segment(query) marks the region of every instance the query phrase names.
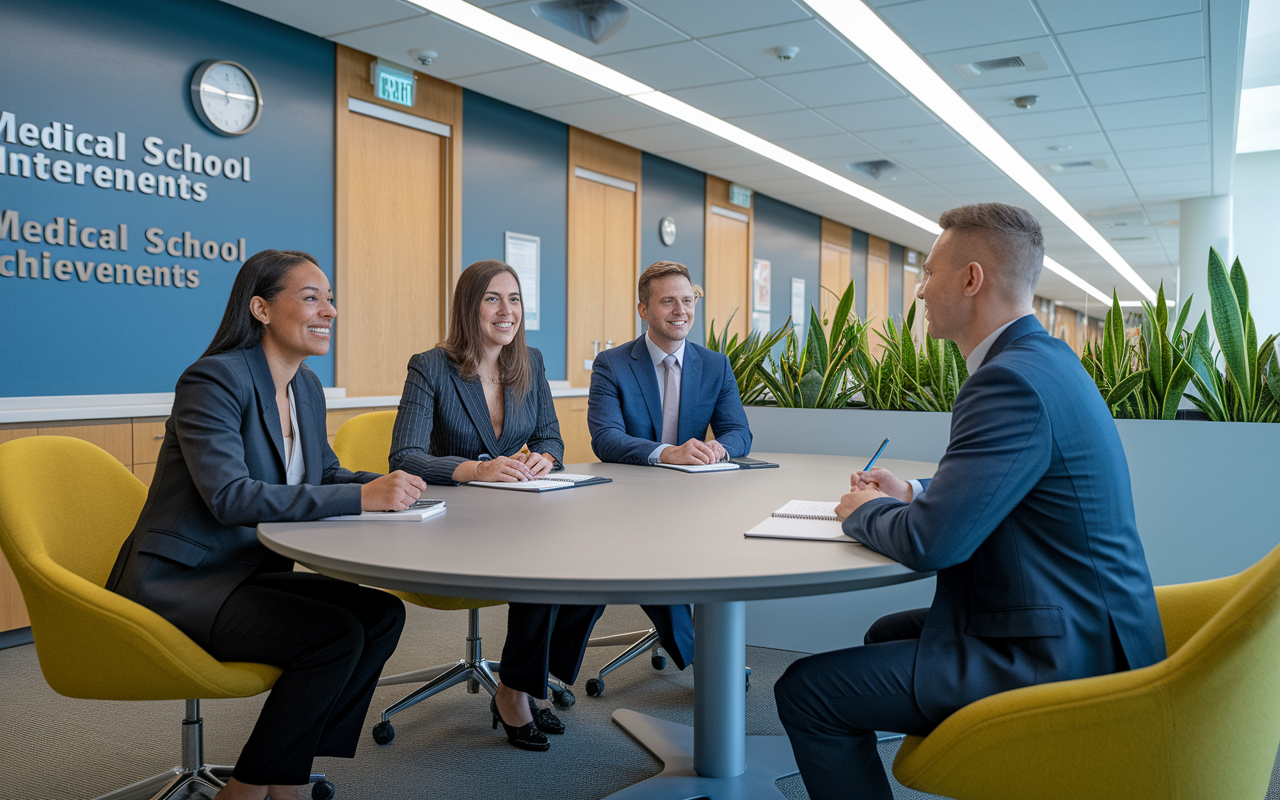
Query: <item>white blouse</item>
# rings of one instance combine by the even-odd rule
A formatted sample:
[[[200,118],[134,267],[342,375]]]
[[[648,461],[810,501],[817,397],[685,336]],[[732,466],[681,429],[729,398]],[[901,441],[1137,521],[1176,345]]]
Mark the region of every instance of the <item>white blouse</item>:
[[[293,388],[289,385],[287,392],[291,425],[293,436],[284,436],[284,445],[286,472],[286,484],[291,485],[298,485],[303,482],[304,474],[304,463],[302,451],[302,438],[300,433]]]

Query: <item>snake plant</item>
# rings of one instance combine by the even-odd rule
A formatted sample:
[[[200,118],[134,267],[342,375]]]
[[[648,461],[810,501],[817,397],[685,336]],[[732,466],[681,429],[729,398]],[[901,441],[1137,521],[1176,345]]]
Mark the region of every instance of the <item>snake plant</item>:
[[[759,404],[766,388],[761,376],[762,365],[774,346],[783,340],[792,327],[791,319],[778,329],[768,333],[752,331],[741,341],[736,333],[729,337],[728,331],[737,309],[730,315],[718,337],[715,330],[715,321],[711,319],[707,341],[708,349],[724,354],[729,360],[744,405]]]
[[[876,333],[885,344],[880,360],[873,358],[866,338],[861,342],[852,368],[863,389],[863,402],[870,408],[895,410],[950,411],[960,387],[968,376],[966,365],[957,345],[952,341],[934,339],[926,334],[924,343],[918,346],[911,334],[917,307],[914,301],[908,311],[903,325],[899,327],[889,318]]]
[[[851,378],[848,365],[861,340],[865,338],[865,325],[853,312],[856,285],[851,281],[841,296],[831,321],[830,330],[824,333],[817,311],[811,306],[806,342],[801,347],[789,321],[783,350],[778,359],[768,358],[769,368],[758,373],[778,406],[800,408],[839,408],[847,405],[860,388]]]

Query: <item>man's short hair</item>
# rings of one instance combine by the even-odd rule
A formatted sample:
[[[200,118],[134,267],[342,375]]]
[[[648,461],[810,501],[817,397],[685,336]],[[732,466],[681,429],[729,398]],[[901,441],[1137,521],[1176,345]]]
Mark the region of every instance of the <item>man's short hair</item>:
[[[1001,203],[984,203],[961,206],[944,212],[938,222],[943,229],[974,234],[993,248],[995,254],[1007,267],[1007,287],[1014,292],[1022,292],[1028,297],[1033,295],[1043,266],[1044,256],[1044,243],[1042,229],[1036,218],[1025,209]]]
[[[658,261],[646,268],[640,277],[638,283],[638,293],[639,301],[647,306],[649,301],[650,291],[650,285],[653,280],[671,275],[681,275],[692,283],[691,277],[688,267],[681,263],[672,261]]]

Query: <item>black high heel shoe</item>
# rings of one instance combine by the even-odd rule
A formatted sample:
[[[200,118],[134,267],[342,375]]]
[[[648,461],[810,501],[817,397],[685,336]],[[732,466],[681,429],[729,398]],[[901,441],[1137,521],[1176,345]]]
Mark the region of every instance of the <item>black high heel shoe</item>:
[[[503,721],[497,707],[496,699],[491,699],[492,728],[496,730],[499,724],[501,724],[510,744],[520,749],[538,752],[549,750],[550,744],[545,735],[540,731],[536,722],[531,722],[519,727],[509,725]]]
[[[530,710],[537,728],[544,734],[560,735],[565,733],[565,724],[548,708],[539,708],[534,699],[530,696],[529,701]]]

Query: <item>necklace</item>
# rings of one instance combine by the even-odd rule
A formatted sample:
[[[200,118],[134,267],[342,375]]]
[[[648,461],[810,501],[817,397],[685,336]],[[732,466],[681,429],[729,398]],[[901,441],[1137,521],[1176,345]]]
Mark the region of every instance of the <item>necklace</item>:
[[[479,378],[482,383],[486,383],[492,385],[502,385],[502,379],[496,376],[478,375]]]

